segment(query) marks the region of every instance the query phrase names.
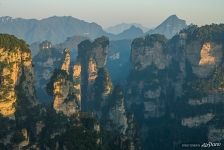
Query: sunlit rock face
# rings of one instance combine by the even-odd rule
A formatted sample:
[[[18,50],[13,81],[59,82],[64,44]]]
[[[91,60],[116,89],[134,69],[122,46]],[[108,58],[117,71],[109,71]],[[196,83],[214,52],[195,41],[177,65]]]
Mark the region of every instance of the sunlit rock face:
[[[24,92],[24,96],[30,101],[32,105],[31,106],[35,104],[36,100],[34,92],[33,82],[34,82],[33,76],[33,72],[31,54],[30,50],[26,46],[23,42],[19,40],[12,36],[6,35],[0,35],[1,40],[2,39],[7,37],[5,36],[8,36],[8,40],[9,41],[5,40],[6,43],[3,41],[0,42],[0,114],[7,117],[9,116],[13,116],[16,110],[16,105],[18,98],[18,93],[22,91]],[[17,42],[18,43],[17,47],[7,47],[7,44],[13,43]],[[20,89],[16,87],[20,86]]]
[[[68,80],[65,78],[59,78],[59,79],[55,81],[53,85],[54,95],[54,101],[53,106],[54,108],[57,112],[62,111],[66,109],[66,106],[63,106],[64,100],[68,97],[69,93],[70,84]],[[70,62],[70,51],[69,49],[65,49],[64,52],[64,57],[63,62],[61,66],[61,70],[65,71],[68,75],[69,74]],[[72,112],[67,113],[69,114]]]
[[[70,50],[69,49],[65,49],[64,52],[64,58],[63,63],[61,67],[61,70],[65,70],[68,74],[69,73],[69,69],[71,60],[70,56],[71,54],[70,55]]]
[[[223,54],[222,49],[222,45],[211,42],[206,42],[202,44],[198,41],[194,41],[194,42],[189,43],[186,48],[186,51],[187,57],[189,61],[192,65],[193,72],[199,77],[206,77],[210,75],[214,70],[216,66],[219,66],[222,60],[222,56]]]
[[[62,107],[63,103],[65,99],[68,95],[69,91],[69,82],[62,78],[63,79],[57,79],[59,80],[55,81],[53,87],[54,85],[54,103],[53,105],[55,110],[58,111],[63,110]]]
[[[74,93],[75,97],[77,100],[80,107],[81,107],[81,65],[78,63],[76,63],[73,68],[73,81]]]
[[[77,64],[74,66],[72,71],[70,74],[70,50],[65,48],[64,53],[64,57],[62,62],[61,69],[55,71],[52,77],[52,85],[53,103],[53,107],[57,113],[61,112],[67,116],[70,116],[76,114],[80,109],[80,91],[80,85],[78,81],[79,81],[81,69],[79,65]]]
[[[93,84],[97,76],[97,66],[96,61],[92,58],[90,58],[88,62],[88,78],[89,84]]]

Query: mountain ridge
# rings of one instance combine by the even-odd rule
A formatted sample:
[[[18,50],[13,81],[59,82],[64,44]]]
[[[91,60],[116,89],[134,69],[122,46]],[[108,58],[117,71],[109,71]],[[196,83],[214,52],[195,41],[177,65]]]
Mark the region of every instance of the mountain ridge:
[[[41,42],[45,40],[51,41],[54,44],[63,43],[68,37],[77,36],[82,36],[87,37],[91,39],[94,39],[101,36],[107,36],[113,40],[118,40],[126,38],[130,38],[121,34],[125,34],[126,30],[130,29],[133,25],[137,28],[140,28],[144,33],[146,29],[141,28],[140,24],[131,24],[119,34],[114,34],[106,32],[100,25],[94,22],[89,22],[70,16],[52,16],[47,18],[39,19],[33,19],[15,18],[8,16],[0,17],[0,33],[12,34],[26,41],[30,44],[37,42]],[[184,20],[179,19],[177,16],[173,15],[169,17],[162,23],[154,29],[149,30],[146,34],[152,34],[156,33],[163,34],[168,38],[170,38],[180,31],[182,29],[187,26]],[[140,31],[137,35],[133,34],[131,38],[135,38],[139,36],[145,35]],[[171,27],[167,27],[167,25],[171,24]]]
[[[87,36],[90,38],[95,38],[102,35],[108,35],[102,28],[101,26],[93,22],[91,23],[69,16],[53,16],[48,18],[40,19],[41,20],[33,19],[14,18],[7,16],[3,17],[0,17],[0,32],[3,33],[13,34],[17,36],[18,37],[23,39],[29,43],[32,43],[45,40],[49,40],[54,43],[59,43],[66,40],[67,37],[76,35]]]
[[[149,30],[149,29],[148,27],[141,25],[143,24],[135,23],[121,23],[113,26],[111,26],[107,28],[105,28],[105,32],[106,31],[109,33],[115,34],[119,34],[128,29],[132,26],[134,26],[142,29],[144,33],[145,32]]]

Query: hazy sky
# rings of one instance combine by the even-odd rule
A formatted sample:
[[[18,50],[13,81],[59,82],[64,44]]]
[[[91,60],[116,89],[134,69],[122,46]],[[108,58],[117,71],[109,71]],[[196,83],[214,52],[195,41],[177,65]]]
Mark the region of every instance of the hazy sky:
[[[162,21],[170,15],[175,14],[189,23],[194,23],[200,25],[213,23],[224,23],[224,0],[0,0],[0,16],[7,16],[29,18],[35,18],[39,19],[44,18],[55,15],[60,16],[72,16],[90,22],[95,22],[105,27],[112,25],[124,22],[131,23],[135,22],[140,23],[146,26],[150,27],[158,25]]]

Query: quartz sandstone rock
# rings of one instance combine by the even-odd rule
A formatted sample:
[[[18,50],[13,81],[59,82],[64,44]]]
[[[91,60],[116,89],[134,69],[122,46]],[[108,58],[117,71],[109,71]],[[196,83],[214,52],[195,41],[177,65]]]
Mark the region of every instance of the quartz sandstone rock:
[[[69,49],[65,49],[64,52],[64,59],[63,63],[61,67],[61,70],[65,70],[69,75],[69,69],[71,60],[69,59],[71,59],[70,56],[70,50]]]
[[[216,66],[219,66],[222,60],[222,56],[223,52],[222,51],[222,45],[209,42],[204,43],[201,45],[199,41],[196,41],[189,43],[186,48],[187,59],[189,60],[192,65],[193,72],[199,77],[202,78],[208,77],[214,70]]]
[[[79,111],[80,99],[80,86],[78,81],[80,77],[80,75],[81,69],[79,65],[75,65],[73,69],[73,73],[70,74],[69,70],[70,68],[70,50],[66,49],[65,49],[64,53],[64,57],[60,72],[61,72],[61,75],[58,75],[57,79],[54,81],[53,86],[53,107],[56,111],[57,113],[61,112],[67,116],[70,116],[75,114]],[[72,80],[68,79],[70,75],[74,76]],[[63,76],[62,74],[63,71],[65,71]]]
[[[4,48],[0,48],[0,62],[2,66],[1,65],[0,72],[0,78],[1,82],[0,91],[0,113],[4,116],[10,116],[14,115],[15,111],[16,111],[15,104],[17,100],[16,87],[20,81],[21,79],[22,72],[23,72],[25,80],[25,82],[22,87],[23,87],[26,92],[25,94],[30,98],[32,98],[31,103],[35,105],[35,99],[33,83],[34,82],[33,77],[32,61],[30,52],[22,51],[21,49],[17,48],[14,50],[9,50]]]

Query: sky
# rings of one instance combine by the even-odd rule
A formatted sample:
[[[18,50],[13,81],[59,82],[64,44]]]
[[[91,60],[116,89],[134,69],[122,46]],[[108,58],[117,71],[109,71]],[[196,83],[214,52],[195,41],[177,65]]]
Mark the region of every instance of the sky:
[[[72,16],[79,19],[84,20],[88,22],[95,22],[99,24],[105,28],[114,25],[121,23],[140,23],[145,26],[150,27],[154,27],[159,24],[169,16],[175,14],[180,18],[186,20],[188,24],[192,23],[200,26],[202,25],[214,23],[224,23],[224,0],[0,0],[0,16],[6,16],[26,18],[34,18],[39,19],[46,18],[52,16]]]

